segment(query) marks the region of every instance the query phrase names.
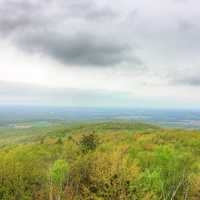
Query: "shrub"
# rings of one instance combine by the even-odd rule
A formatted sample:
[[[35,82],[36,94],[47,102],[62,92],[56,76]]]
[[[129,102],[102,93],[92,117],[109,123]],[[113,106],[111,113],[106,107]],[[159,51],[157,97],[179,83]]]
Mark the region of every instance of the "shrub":
[[[63,191],[65,182],[66,182],[69,171],[69,167],[67,162],[64,160],[56,160],[53,165],[51,169],[50,170],[50,199],[54,199],[56,196],[56,199],[61,199],[61,195],[62,197],[64,193]]]
[[[50,175],[53,183],[57,185],[61,185],[65,182],[69,169],[68,163],[64,160],[56,160],[53,165],[51,169],[50,170]]]

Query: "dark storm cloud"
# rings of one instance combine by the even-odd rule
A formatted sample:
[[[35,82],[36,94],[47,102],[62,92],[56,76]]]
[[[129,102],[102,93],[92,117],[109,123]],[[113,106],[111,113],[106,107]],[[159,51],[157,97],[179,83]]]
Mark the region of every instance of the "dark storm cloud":
[[[133,47],[129,43],[126,38],[118,37],[116,32],[115,36],[109,29],[102,29],[105,22],[110,22],[118,17],[117,13],[107,6],[97,6],[92,0],[64,1],[60,0],[55,2],[53,1],[26,1],[28,0],[10,1],[4,0],[0,2],[0,31],[1,35],[6,36],[16,43],[19,48],[36,53],[41,53],[67,65],[92,66],[111,66],[122,63],[130,63],[133,65],[141,65],[142,61],[137,57],[133,51]]]
[[[132,47],[128,43],[124,43],[120,41],[113,40],[112,38],[106,38],[101,36],[97,36],[93,34],[83,33],[70,34],[66,34],[54,33],[56,34],[48,33],[49,34],[43,33],[40,34],[36,33],[31,34],[24,36],[18,40],[18,45],[26,50],[34,52],[38,52],[43,53],[52,57],[63,63],[75,65],[101,66],[105,66],[119,64],[123,62],[131,62],[140,65],[141,61],[135,56],[130,54]]]

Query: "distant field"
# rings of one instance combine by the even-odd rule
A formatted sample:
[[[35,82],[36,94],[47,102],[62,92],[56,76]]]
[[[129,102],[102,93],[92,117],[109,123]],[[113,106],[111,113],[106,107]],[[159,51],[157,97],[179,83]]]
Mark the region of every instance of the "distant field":
[[[83,132],[89,133],[93,131],[98,132],[104,131],[104,133],[106,132],[123,130],[127,132],[133,129],[138,129],[136,130],[142,129],[140,130],[145,129],[146,125],[148,128],[149,126],[142,123],[137,123],[133,125],[132,123],[107,122],[95,123],[89,123],[84,122],[80,123],[60,123],[56,122],[52,123],[48,122],[26,122],[22,123],[15,123],[0,127],[0,146],[4,146],[12,144],[29,143],[31,142],[40,140],[41,138],[46,137],[49,135],[56,137],[61,134],[64,134],[64,136],[71,134],[78,133],[85,133]],[[155,126],[151,125],[153,126],[151,127],[157,127]]]
[[[78,108],[68,107],[56,107],[24,106],[7,106],[1,107],[0,105],[0,127],[11,126],[21,124],[23,123],[27,125],[31,124],[31,126],[48,126],[52,124],[59,123],[89,122],[110,121],[131,121],[129,122],[141,121],[160,125],[164,127],[185,128],[191,128],[200,129],[200,110],[184,109],[147,109],[122,108],[124,109],[116,108],[94,108],[82,107]]]

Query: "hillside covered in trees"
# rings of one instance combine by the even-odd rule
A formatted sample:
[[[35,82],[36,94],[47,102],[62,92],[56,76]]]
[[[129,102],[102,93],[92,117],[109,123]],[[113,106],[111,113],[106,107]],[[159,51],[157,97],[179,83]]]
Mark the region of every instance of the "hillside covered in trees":
[[[3,200],[200,200],[200,131],[176,129],[168,129],[146,124],[125,122],[124,123],[110,122],[102,123],[91,123],[68,125],[59,125],[51,127],[41,128],[14,129],[6,128],[0,130],[0,199]]]

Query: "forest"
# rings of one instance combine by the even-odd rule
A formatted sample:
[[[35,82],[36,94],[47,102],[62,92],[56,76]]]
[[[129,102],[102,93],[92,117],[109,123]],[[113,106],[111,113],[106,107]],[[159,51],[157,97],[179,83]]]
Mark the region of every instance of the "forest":
[[[194,130],[162,128],[154,125],[136,122],[112,122],[64,124],[55,125],[50,127],[38,127],[22,129],[6,128],[0,128],[0,199],[3,200],[200,200],[200,131]]]

